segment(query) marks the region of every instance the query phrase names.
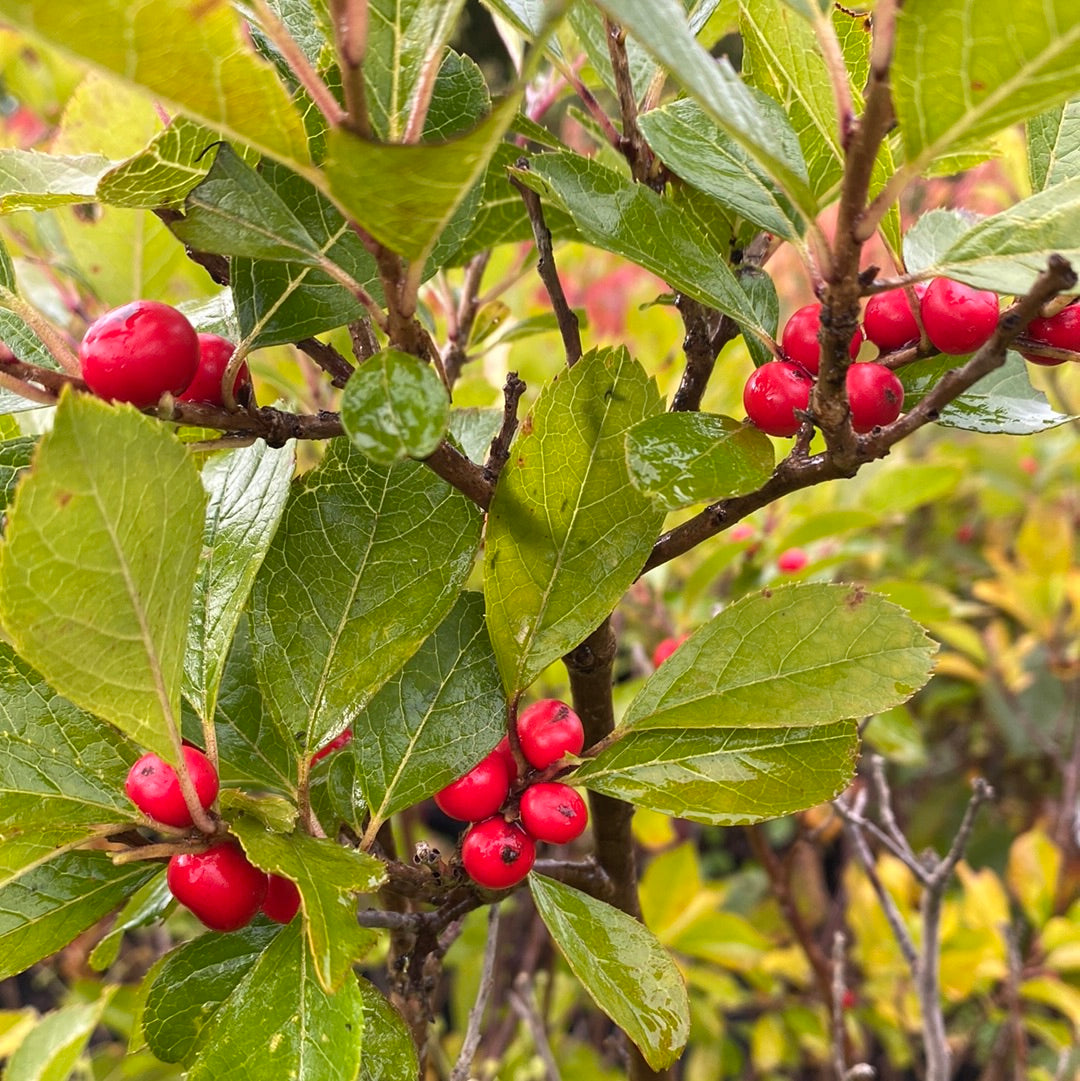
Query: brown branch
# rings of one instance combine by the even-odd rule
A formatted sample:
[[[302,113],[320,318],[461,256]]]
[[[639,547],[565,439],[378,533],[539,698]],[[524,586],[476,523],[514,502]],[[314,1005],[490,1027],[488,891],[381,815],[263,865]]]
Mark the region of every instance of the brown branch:
[[[503,390],[504,404],[503,419],[499,430],[491,442],[487,458],[483,467],[483,473],[493,487],[509,457],[509,448],[518,426],[517,414],[519,402],[527,386],[518,376],[517,372],[509,372]]]
[[[554,258],[552,236],[545,222],[541,201],[538,195],[511,175],[510,182],[519,192],[525,205],[532,228],[538,253],[538,272],[550,298],[562,338],[568,367],[573,365],[583,355],[578,318],[569,305],[559,278]],[[520,158],[515,164],[515,168],[526,171],[529,167],[527,159]]]
[[[670,411],[693,411],[699,409],[713,371],[718,354],[725,344],[740,333],[739,327],[729,318],[681,293],[676,295],[675,305],[682,317],[686,331],[683,342],[686,364],[678,387],[672,399]]]
[[[450,1081],[466,1081],[470,1074],[471,1066],[482,1037],[481,1026],[494,983],[499,924],[499,904],[490,907],[486,942],[481,969],[481,976],[476,998],[469,1014],[461,1049],[457,1060],[450,1075]]]
[[[473,462],[445,439],[429,457],[422,460],[430,469],[465,495],[478,506],[485,510],[489,507],[493,492],[493,485],[486,475],[484,469]]]
[[[354,370],[353,366],[332,346],[314,337],[308,337],[296,342],[296,346],[314,361],[324,371],[331,377],[331,385],[340,389],[344,387]]]
[[[366,89],[363,74],[363,66],[367,45],[368,11],[367,0],[329,0],[335,43],[339,61],[345,99],[346,114],[341,124],[360,136],[370,139],[373,135],[366,99]]]
[[[452,387],[457,380],[464,365],[468,361],[467,346],[477,316],[482,304],[479,289],[491,255],[491,249],[479,253],[470,260],[465,269],[461,293],[457,307],[449,312],[450,325],[447,348],[443,351],[443,364],[448,384]]]
[[[605,17],[604,21],[605,35],[612,67],[622,123],[622,133],[618,140],[617,147],[629,163],[634,180],[658,191],[663,189],[665,180],[663,168],[646,141],[637,122],[638,111],[626,46],[626,34],[624,29]]]

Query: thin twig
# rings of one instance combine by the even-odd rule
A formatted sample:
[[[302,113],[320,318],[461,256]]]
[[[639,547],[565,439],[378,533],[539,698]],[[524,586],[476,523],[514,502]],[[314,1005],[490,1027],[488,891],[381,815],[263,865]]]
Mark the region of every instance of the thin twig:
[[[664,187],[663,169],[645,139],[637,122],[638,110],[626,46],[626,34],[624,29],[605,17],[604,26],[622,122],[622,134],[617,144],[618,148],[630,164],[632,175],[637,182],[647,185],[658,191]]]
[[[475,1001],[469,1015],[464,1038],[459,1056],[450,1075],[450,1081],[466,1081],[470,1074],[471,1066],[482,1036],[481,1026],[493,985],[500,913],[500,906],[496,904],[490,907],[488,926],[488,933],[483,958],[480,982]]]
[[[509,372],[503,390],[504,403],[503,419],[499,430],[491,442],[486,460],[483,467],[483,472],[492,486],[496,483],[501,472],[509,458],[509,448],[518,427],[518,418],[517,413],[520,400],[526,389],[526,384],[518,376],[517,372]]]
[[[308,337],[296,342],[296,346],[319,365],[331,378],[331,384],[339,389],[344,387],[354,370],[352,365],[331,345],[313,337]]]
[[[508,996],[512,1009],[525,1024],[529,1031],[536,1051],[544,1067],[544,1081],[561,1081],[560,1072],[549,1043],[544,1022],[536,1008],[533,998],[532,984],[527,973],[521,972],[515,978],[513,988]]]

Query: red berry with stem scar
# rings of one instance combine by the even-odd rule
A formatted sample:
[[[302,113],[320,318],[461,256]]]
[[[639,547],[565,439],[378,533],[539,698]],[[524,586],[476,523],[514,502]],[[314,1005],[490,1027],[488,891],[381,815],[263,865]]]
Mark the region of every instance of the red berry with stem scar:
[[[479,885],[489,889],[503,889],[511,887],[525,878],[532,866],[535,858],[535,844],[532,838],[516,825],[507,822],[499,815],[474,824],[464,836],[461,848],[462,863],[470,877]]]
[[[974,352],[988,340],[996,327],[999,315],[998,297],[992,291],[981,291],[947,278],[937,278],[931,282],[922,298],[920,307],[923,324],[931,343],[943,354],[960,355]]]
[[[543,769],[566,755],[576,755],[581,751],[584,743],[584,733],[582,724],[578,716],[569,705],[558,700],[546,699],[532,704],[520,713],[517,719],[517,729],[522,751],[526,759],[534,768]]]
[[[522,794],[520,802],[521,823],[529,834],[538,841],[556,844],[565,844],[575,839],[583,833],[588,823],[588,812],[584,799],[572,788],[559,782],[542,782],[530,786]]]
[[[783,361],[765,363],[750,374],[743,391],[743,403],[749,419],[757,428],[769,435],[783,437],[795,435],[802,422],[795,412],[808,410],[813,384],[811,376],[797,364]]]
[[[846,376],[846,387],[853,429],[859,433],[867,433],[876,427],[890,424],[899,417],[904,399],[904,390],[900,381],[892,371],[883,365],[871,362],[853,364],[848,370]]]
[[[174,855],[168,863],[167,883],[174,897],[188,908],[210,929],[220,931],[232,931],[247,925],[258,912],[267,894],[268,876],[252,864],[238,846],[226,840],[201,853],[186,853]]]
[[[147,753],[138,759],[129,771],[125,784],[125,791],[136,807],[152,819],[163,824],[180,828],[191,827],[193,822],[182,792],[179,778],[174,767],[153,753]],[[184,745],[181,749],[187,770],[200,803],[204,809],[209,808],[218,794],[219,782],[217,773],[209,759],[195,747]]]

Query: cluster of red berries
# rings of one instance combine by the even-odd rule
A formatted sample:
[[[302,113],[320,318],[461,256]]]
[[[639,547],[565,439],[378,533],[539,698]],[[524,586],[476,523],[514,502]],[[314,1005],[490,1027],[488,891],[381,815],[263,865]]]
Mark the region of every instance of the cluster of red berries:
[[[461,842],[461,857],[465,870],[477,884],[490,889],[507,889],[524,879],[534,863],[536,842],[566,844],[581,835],[589,823],[585,801],[571,786],[551,781],[527,782],[517,798],[518,821],[510,821],[502,812],[519,771],[506,736],[497,747],[469,772],[434,795],[435,802],[447,816],[472,823]],[[584,731],[579,717],[566,703],[548,698],[532,704],[519,714],[516,727],[522,754],[531,767],[542,771],[568,754],[578,754],[584,745]]]
[[[247,925],[260,911],[275,921],[288,924],[299,910],[300,894],[295,884],[285,877],[266,873],[253,865],[238,845],[226,839],[201,852],[177,853],[168,860],[167,883],[174,897],[194,913],[207,927],[219,931],[233,931]],[[137,760],[128,773],[124,789],[136,807],[155,822],[181,829],[194,825],[175,769],[155,754],[149,752]],[[185,765],[201,806],[208,810],[218,795],[219,779],[213,764],[199,749],[185,744],[182,748]]]
[[[180,400],[222,406],[221,379],[236,347],[220,335],[198,334],[181,311],[158,301],[137,300],[108,311],[89,326],[79,348],[82,378],[94,395],[111,401],[128,402],[142,409],[155,405],[164,393],[170,393]],[[233,389],[234,396],[251,381],[246,365],[240,366]]]

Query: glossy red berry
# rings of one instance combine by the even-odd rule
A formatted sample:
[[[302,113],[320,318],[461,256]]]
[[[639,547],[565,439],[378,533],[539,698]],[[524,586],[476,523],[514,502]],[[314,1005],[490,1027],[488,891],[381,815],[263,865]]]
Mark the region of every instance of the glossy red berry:
[[[797,364],[784,361],[764,363],[751,374],[744,387],[743,403],[750,421],[758,428],[767,434],[780,437],[791,436],[797,432],[802,422],[796,415],[795,410],[808,410],[813,383],[810,376]]]
[[[495,814],[505,801],[509,791],[510,779],[505,759],[494,749],[473,769],[435,794],[434,799],[438,807],[450,817],[463,821],[479,821]]]
[[[856,432],[865,433],[876,427],[890,424],[901,414],[904,398],[904,388],[894,372],[883,365],[871,362],[853,364],[848,370],[846,377],[846,386],[851,414],[852,426]]]
[[[125,791],[136,807],[155,821],[179,828],[190,827],[193,823],[181,790],[179,778],[174,767],[152,752],[141,756],[130,769],[125,782]],[[219,791],[219,781],[217,773],[209,759],[195,747],[184,745],[181,749],[187,769],[200,803],[205,810],[213,803]]]
[[[781,347],[785,355],[792,361],[800,365],[814,375],[819,371],[820,359],[820,345],[818,339],[822,304],[814,303],[800,308],[790,317],[783,330],[781,342]],[[863,333],[861,329],[857,329],[850,342],[849,351],[851,358],[857,356],[863,340]]]
[[[300,894],[296,884],[289,879],[275,874],[269,874],[266,893],[261,909],[264,914],[278,923],[287,924],[295,917],[300,905]]]
[[[652,661],[654,668],[657,668],[673,654],[676,650],[689,636],[688,634],[684,634],[674,637],[666,637],[657,645],[652,655]]]
[[[351,729],[345,729],[322,747],[311,757],[311,766],[320,760],[335,751],[345,746],[351,741],[353,733]]]
[[[83,379],[94,394],[113,401],[129,402],[140,408],[152,407],[166,392],[178,395],[185,391],[195,375],[199,362],[199,344],[196,332],[183,314],[168,304],[140,299],[111,310],[93,322],[87,330],[79,349]]]
[[[521,823],[529,834],[538,841],[556,844],[568,843],[582,834],[588,823],[588,811],[584,800],[572,787],[556,782],[542,782],[530,786],[522,794],[520,802]]]
[[[918,341],[920,336],[919,326],[905,289],[896,289],[872,296],[867,303],[863,317],[863,325],[866,336],[884,354]],[[925,283],[914,284],[914,291],[920,302],[928,287]]]
[[[197,334],[200,354],[198,367],[194,376],[184,393],[179,396],[179,400],[204,403],[219,406],[223,405],[221,386],[222,376],[235,349],[234,344],[215,334]],[[234,399],[243,386],[250,383],[250,375],[246,363],[242,363],[238,371],[233,386]]]
[[[1052,317],[1045,319],[1036,319],[1031,321],[1024,333],[1026,337],[1049,346],[1080,352],[1080,304],[1074,302]],[[1045,366],[1055,366],[1066,362],[1063,360],[1040,356],[1030,353],[1023,353],[1024,357],[1031,362]]]
[[[512,783],[517,780],[518,774],[518,768],[511,749],[508,736],[504,736],[495,747],[494,752],[500,756],[506,765],[509,781]]]
[[[546,699],[532,704],[520,713],[517,719],[517,727],[522,751],[527,761],[535,768],[542,769],[568,754],[575,755],[581,751],[584,743],[584,731],[578,715],[566,704],[558,700]]]
[[[499,815],[474,824],[464,836],[461,849],[462,862],[467,873],[477,884],[490,889],[506,889],[525,879],[535,860],[535,844],[532,838],[516,825],[508,823]]]
[[[781,552],[777,558],[777,568],[784,573],[797,573],[806,567],[809,562],[809,557],[805,550],[799,547],[792,547]]]
[[[267,894],[268,876],[252,864],[237,845],[227,841],[216,844],[201,854],[187,853],[175,855],[168,862],[167,883],[174,897],[188,908],[210,929],[220,931],[232,931],[247,925],[259,911]]]
[[[991,291],[981,291],[947,278],[937,278],[931,282],[922,298],[920,307],[923,324],[931,343],[943,354],[960,355],[974,352],[988,340],[997,325],[999,314],[997,295]]]

